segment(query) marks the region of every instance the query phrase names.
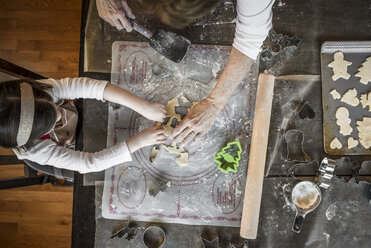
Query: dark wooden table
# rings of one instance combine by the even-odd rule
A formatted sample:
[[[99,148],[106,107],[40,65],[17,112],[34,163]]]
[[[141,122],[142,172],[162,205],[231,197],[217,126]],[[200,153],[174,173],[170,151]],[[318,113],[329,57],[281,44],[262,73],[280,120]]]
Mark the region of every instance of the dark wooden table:
[[[320,46],[324,41],[339,40],[371,40],[371,12],[369,0],[348,1],[328,0],[316,0],[306,1],[287,0],[275,2],[273,23],[275,32],[291,36],[296,35],[302,40],[298,49],[282,53],[277,63],[270,66],[270,71],[276,75],[301,74],[320,75]],[[287,170],[278,163],[273,165],[264,183],[264,188],[258,239],[249,243],[249,247],[320,247],[326,243],[326,234],[323,242],[313,242],[312,228],[326,233],[334,231],[335,235],[330,238],[330,247],[340,244],[350,244],[354,242],[360,247],[367,247],[367,225],[370,221],[370,215],[366,213],[364,209],[359,209],[359,214],[365,214],[365,217],[355,215],[353,223],[349,223],[348,234],[338,235],[333,229],[342,223],[326,223],[326,216],[308,217],[308,221],[305,225],[311,227],[304,230],[299,236],[290,231],[283,234],[268,223],[283,223],[278,220],[272,220],[271,212],[278,211],[284,218],[287,214],[280,210],[285,203],[274,199],[273,181],[282,186],[286,183],[293,183],[296,179],[287,175]],[[89,0],[83,0],[79,76],[90,77],[105,80],[110,80],[110,51],[113,40],[145,41],[142,37],[134,33],[127,35],[118,31],[101,21],[97,24],[96,45],[95,50],[88,49],[92,70],[101,72],[84,72],[84,45],[85,37],[91,35],[84,33],[88,14]],[[95,227],[95,186],[83,186],[83,176],[76,172],[75,179],[73,214],[72,247],[94,247]],[[105,147],[107,127],[107,104],[95,101],[79,101],[79,109],[81,114],[78,130],[78,149],[88,151],[96,151]],[[193,25],[177,32],[188,38],[195,44],[207,44],[232,45],[234,33],[234,24],[218,25],[213,24],[213,18],[223,18],[230,21],[231,16],[226,15],[222,10],[209,15],[199,21],[199,25]],[[325,156],[322,148],[321,105],[320,88],[314,86],[315,97],[307,96],[312,102],[318,115],[316,135],[317,145],[306,147],[306,152],[313,158],[319,160]],[[347,186],[337,179],[334,183],[342,192],[341,199],[351,198],[352,190],[359,190],[359,196],[369,197],[366,185],[352,182]],[[165,27],[151,18],[142,18],[137,19],[144,21],[150,29]],[[279,125],[280,109],[276,109],[272,121],[271,133],[275,133],[274,128]],[[316,173],[316,167],[312,169],[299,171],[297,175],[313,177]],[[327,197],[326,203],[331,204],[337,201],[333,191],[326,191]],[[352,170],[346,167],[349,163],[337,173],[346,177],[352,176]],[[371,165],[363,168],[361,179],[370,175]],[[345,240],[349,235],[358,236],[358,240]],[[361,161],[370,160],[366,157],[357,157],[352,159]],[[297,128],[304,124],[299,121],[292,128]],[[269,151],[271,155],[273,145],[270,139]],[[326,208],[317,211],[326,214]],[[214,229],[218,232],[226,232],[224,229]],[[234,228],[231,232],[238,233],[238,229]],[[282,193],[281,187],[276,193]],[[265,235],[261,230],[268,231]],[[96,123],[96,119],[103,120]],[[317,218],[324,218],[323,222]],[[281,102],[277,101],[275,107]]]

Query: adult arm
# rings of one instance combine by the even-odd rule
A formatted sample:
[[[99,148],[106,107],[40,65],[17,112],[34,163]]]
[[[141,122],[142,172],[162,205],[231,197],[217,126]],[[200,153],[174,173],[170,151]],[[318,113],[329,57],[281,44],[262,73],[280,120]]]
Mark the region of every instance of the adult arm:
[[[41,82],[49,85],[52,87],[48,91],[55,102],[59,99],[74,99],[78,98],[91,99],[95,99],[103,101],[105,100],[128,107],[132,109],[150,120],[162,122],[166,115],[165,107],[161,104],[149,102],[123,89],[108,82],[84,77],[80,77],[76,78],[65,78],[58,80],[52,79],[38,80]]]
[[[263,0],[259,1],[249,0],[237,0],[237,20],[235,38],[231,52],[226,67],[211,93],[207,97],[191,108],[187,115],[174,130],[170,138],[176,143],[180,142],[182,146],[193,140],[195,143],[208,131],[220,112],[224,108],[232,93],[247,74],[258,55],[261,49],[261,46],[269,31],[272,25],[272,6],[275,0]]]
[[[225,106],[230,96],[231,96],[235,89],[243,79],[249,71],[254,61],[235,48],[233,46],[225,69],[210,94],[204,99],[190,109],[187,115],[174,130],[170,138],[173,139],[173,143],[180,142],[182,147],[193,139],[195,143],[207,132],[219,114]]]

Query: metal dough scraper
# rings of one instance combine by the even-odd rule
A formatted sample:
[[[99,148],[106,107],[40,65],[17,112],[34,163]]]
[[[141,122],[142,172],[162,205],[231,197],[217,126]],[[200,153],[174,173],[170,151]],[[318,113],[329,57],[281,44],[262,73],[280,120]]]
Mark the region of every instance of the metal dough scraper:
[[[164,56],[169,59],[177,63],[181,61],[185,55],[191,43],[188,39],[184,38],[184,37],[172,32],[160,29],[154,33],[142,26],[137,23],[132,19],[127,17],[131,24],[134,30],[135,30],[149,39],[150,39],[149,43],[151,47]]]

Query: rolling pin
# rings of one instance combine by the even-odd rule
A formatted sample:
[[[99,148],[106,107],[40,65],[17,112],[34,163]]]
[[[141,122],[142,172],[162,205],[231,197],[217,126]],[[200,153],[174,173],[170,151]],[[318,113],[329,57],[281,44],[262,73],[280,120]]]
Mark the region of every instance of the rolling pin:
[[[259,74],[255,107],[255,112],[249,157],[248,169],[244,196],[242,218],[240,232],[240,236],[247,239],[256,239],[258,226],[262,192],[267,149],[272,105],[274,85],[275,78],[273,75],[266,73]]]

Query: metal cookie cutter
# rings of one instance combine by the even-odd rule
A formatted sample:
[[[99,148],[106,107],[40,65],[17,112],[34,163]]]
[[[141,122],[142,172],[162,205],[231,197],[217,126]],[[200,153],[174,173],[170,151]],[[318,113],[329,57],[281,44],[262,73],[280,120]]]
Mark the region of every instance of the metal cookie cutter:
[[[125,222],[125,223],[124,227],[120,229],[113,234],[111,235],[111,239],[118,237],[119,238],[124,238],[128,240],[129,240],[133,239],[136,235],[138,230],[137,231],[137,226],[135,222],[129,221]]]
[[[203,245],[202,248],[219,248],[219,236],[214,236],[211,240],[201,237]]]
[[[330,159],[325,157],[322,161],[319,168],[320,173],[318,185],[323,188],[326,189],[328,189],[330,185],[333,175],[335,168],[335,160]]]
[[[163,229],[157,226],[150,226],[146,228],[143,235],[143,241],[147,248],[161,248],[162,246],[165,242],[166,237],[165,233]]]

